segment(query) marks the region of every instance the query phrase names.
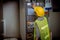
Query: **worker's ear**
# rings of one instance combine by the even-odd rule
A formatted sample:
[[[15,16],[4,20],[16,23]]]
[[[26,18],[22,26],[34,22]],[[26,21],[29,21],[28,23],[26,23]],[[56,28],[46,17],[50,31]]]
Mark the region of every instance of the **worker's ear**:
[[[37,20],[38,17],[36,13],[37,12],[33,12],[35,13],[35,17]]]

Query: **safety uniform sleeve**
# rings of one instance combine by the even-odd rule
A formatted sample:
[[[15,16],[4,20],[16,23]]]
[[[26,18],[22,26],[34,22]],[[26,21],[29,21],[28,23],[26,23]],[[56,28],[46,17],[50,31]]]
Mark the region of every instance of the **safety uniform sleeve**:
[[[36,27],[34,22],[34,40],[36,40]]]
[[[48,21],[46,17],[44,17],[48,25],[49,27]],[[49,29],[50,34],[51,33],[51,29]]]
[[[35,22],[34,25],[34,40],[35,40],[37,36],[39,39],[40,36],[38,28]]]
[[[40,37],[38,26],[36,24],[36,37],[40,38],[38,37]]]
[[[52,33],[50,28],[49,30],[50,36],[51,40],[52,40]],[[46,16],[45,19],[46,20],[47,20]],[[48,20],[47,23],[48,25]]]

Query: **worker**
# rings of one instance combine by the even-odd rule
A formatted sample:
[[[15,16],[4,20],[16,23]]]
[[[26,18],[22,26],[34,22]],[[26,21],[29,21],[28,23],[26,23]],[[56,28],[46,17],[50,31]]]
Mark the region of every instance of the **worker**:
[[[48,24],[47,19],[44,15],[45,15],[45,13],[43,8],[39,6],[33,5],[33,7],[35,14],[37,17],[37,18],[34,23],[34,40],[39,40],[37,39],[41,40],[51,40],[51,37],[49,28]],[[40,39],[39,38],[40,36]]]

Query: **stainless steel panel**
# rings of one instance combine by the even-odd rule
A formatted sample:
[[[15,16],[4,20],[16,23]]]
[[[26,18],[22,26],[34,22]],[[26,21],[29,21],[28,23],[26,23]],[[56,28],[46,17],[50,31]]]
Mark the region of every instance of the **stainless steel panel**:
[[[18,19],[18,11],[16,2],[9,2],[3,5],[3,14],[4,26],[4,36],[7,37],[19,37],[19,32]]]

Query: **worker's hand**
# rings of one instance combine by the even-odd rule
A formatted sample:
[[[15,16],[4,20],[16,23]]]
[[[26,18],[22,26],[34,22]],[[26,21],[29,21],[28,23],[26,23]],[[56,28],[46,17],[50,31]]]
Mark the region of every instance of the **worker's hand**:
[[[33,9],[36,5],[36,3],[33,3],[32,5]]]
[[[36,40],[38,40],[38,37],[36,37]]]
[[[50,35],[51,39],[52,40],[52,31]]]

